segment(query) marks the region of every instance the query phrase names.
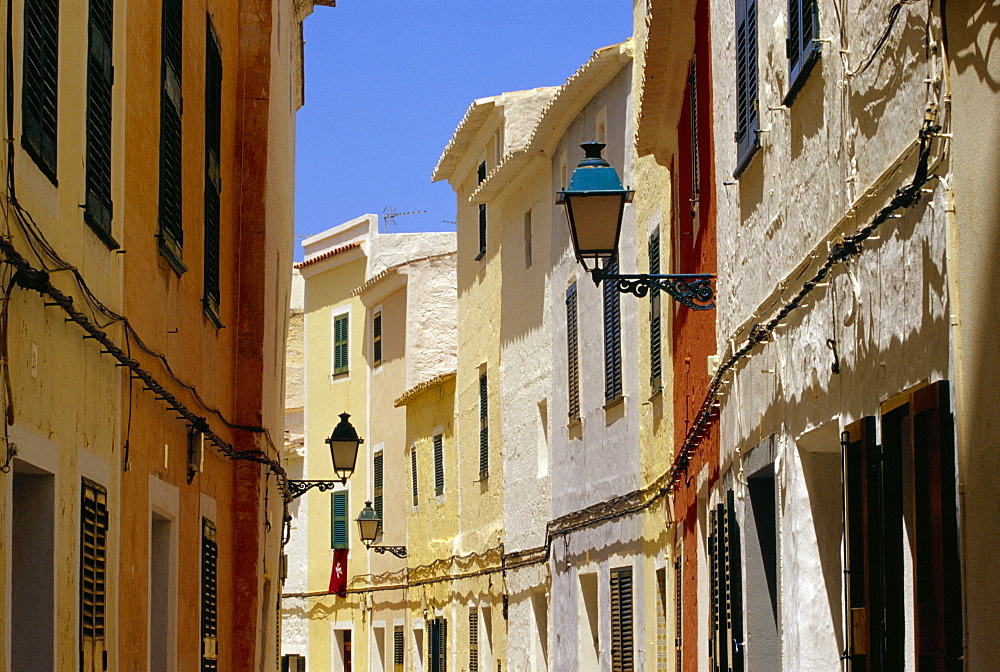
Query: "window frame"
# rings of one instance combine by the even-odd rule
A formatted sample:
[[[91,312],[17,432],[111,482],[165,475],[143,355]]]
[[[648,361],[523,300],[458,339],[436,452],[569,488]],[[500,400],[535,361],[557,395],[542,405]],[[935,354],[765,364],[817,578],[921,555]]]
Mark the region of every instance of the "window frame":
[[[343,311],[333,313],[331,319],[331,340],[333,344],[331,355],[331,375],[334,377],[344,376],[350,373],[350,350],[349,346],[350,342],[350,310],[341,310]],[[338,322],[343,322],[345,325],[342,331],[343,338],[338,339]],[[341,363],[340,367],[337,366],[338,348],[342,348]]]

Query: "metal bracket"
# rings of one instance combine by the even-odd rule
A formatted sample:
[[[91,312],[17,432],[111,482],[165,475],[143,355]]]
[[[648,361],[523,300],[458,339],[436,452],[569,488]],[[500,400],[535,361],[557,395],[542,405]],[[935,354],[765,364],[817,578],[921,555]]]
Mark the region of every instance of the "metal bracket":
[[[381,554],[388,552],[398,558],[403,558],[407,557],[407,548],[404,546],[395,546],[373,545],[366,548]]]
[[[645,296],[653,289],[663,291],[682,304],[694,310],[707,310],[715,308],[714,299],[714,290],[710,284],[715,275],[707,274],[611,274],[598,267],[590,271],[597,286],[603,281],[613,281],[621,293],[630,293],[640,298]]]
[[[315,487],[322,491],[332,490],[339,485],[341,486],[346,485],[346,479],[342,480],[287,480],[286,482],[292,499],[297,498],[309,490]]]

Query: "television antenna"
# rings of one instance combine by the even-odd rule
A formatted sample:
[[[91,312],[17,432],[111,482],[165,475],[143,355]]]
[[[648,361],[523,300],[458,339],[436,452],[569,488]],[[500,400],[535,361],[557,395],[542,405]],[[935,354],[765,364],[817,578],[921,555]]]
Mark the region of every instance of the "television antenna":
[[[387,233],[389,224],[395,226],[395,218],[408,215],[425,213],[427,210],[405,212],[399,213],[395,211],[395,207],[387,206],[382,213],[382,232]]]

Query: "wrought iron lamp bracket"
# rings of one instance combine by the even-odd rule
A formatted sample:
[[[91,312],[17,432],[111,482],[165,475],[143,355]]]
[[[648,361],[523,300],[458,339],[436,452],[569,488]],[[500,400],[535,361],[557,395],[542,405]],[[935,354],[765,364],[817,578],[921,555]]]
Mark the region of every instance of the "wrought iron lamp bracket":
[[[715,277],[710,274],[612,274],[599,267],[590,271],[595,284],[599,285],[603,281],[612,281],[621,293],[630,293],[640,298],[645,296],[653,289],[663,291],[682,304],[693,310],[707,310],[715,308],[714,299],[714,290],[710,281]]]
[[[407,557],[407,547],[403,546],[370,545],[367,548],[380,554],[383,554],[387,552],[398,558],[403,558]]]
[[[334,489],[338,486],[346,485],[347,479],[341,480],[287,480],[286,482],[292,499],[297,498],[312,488],[317,488],[322,492]]]

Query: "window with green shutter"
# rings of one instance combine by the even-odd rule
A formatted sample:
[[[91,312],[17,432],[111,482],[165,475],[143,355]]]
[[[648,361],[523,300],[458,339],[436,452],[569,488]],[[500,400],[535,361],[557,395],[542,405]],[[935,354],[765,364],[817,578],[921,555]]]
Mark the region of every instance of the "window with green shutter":
[[[159,163],[159,249],[178,275],[187,270],[182,261],[183,236],[182,219],[182,172],[181,163],[182,129],[181,119],[182,103],[181,87],[182,39],[182,0],[163,0],[162,9],[161,42],[160,152]]]
[[[469,659],[468,672],[479,672],[479,652],[478,648],[479,634],[479,628],[478,613],[476,607],[470,607],[469,612]]]
[[[735,0],[736,41],[737,97],[737,120],[735,138],[737,146],[737,164],[733,177],[739,176],[760,144],[758,135],[759,125],[758,94],[757,0]]]
[[[435,493],[438,497],[444,493],[444,480],[443,457],[443,436],[439,434],[433,437],[434,480],[435,482]]]
[[[382,314],[381,311],[374,313],[373,320],[372,330],[373,338],[372,346],[373,356],[373,366],[376,367],[382,365]]]
[[[662,339],[661,316],[661,297],[659,289],[654,286],[650,290],[650,384],[654,392],[662,388]],[[660,274],[660,233],[657,229],[650,237],[648,245],[649,259],[649,274]]]
[[[411,450],[410,454],[411,470],[412,496],[412,504],[414,507],[418,506],[418,487],[417,464],[417,456],[416,445]]]
[[[404,635],[402,627],[395,627],[393,631],[393,666],[394,672],[403,672],[404,668]]]
[[[610,580],[610,594],[611,654],[611,672],[634,672],[633,612],[632,571],[631,567],[611,569]]]
[[[217,590],[217,561],[218,551],[216,527],[210,520],[202,518],[202,548],[201,627],[202,644],[201,651],[201,672],[216,672],[218,665]]]
[[[346,490],[331,493],[331,548],[336,549],[347,549],[349,545],[348,508],[348,493]]]
[[[208,19],[206,30],[205,159],[204,247],[203,292],[203,305],[206,313],[217,329],[222,326],[219,316],[220,294],[220,223],[221,177],[220,159],[221,155],[221,117],[222,61],[220,45],[212,23]]]
[[[710,512],[709,529],[709,554],[711,602],[710,609],[711,638],[709,644],[710,655],[715,669],[730,670],[734,672],[742,672],[744,668],[743,659],[744,653],[741,548],[739,528],[737,524],[733,490],[726,491],[726,503],[720,503]]]
[[[789,70],[789,90],[783,102],[787,105],[791,103],[806,79],[815,62],[819,59],[821,52],[821,43],[818,39],[819,25],[819,13],[817,0],[788,0],[788,35],[786,41],[786,53]]]
[[[59,38],[59,0],[24,0],[24,19],[22,89],[22,145],[45,175],[55,183],[56,179],[57,135],[58,44]]]
[[[373,457],[373,491],[374,499],[373,503],[376,514],[380,520],[383,518],[383,451],[377,451]]]
[[[479,226],[478,253],[475,259],[480,260],[485,256],[487,243],[487,204],[481,202],[478,206]]]
[[[578,339],[578,326],[577,283],[573,282],[567,290],[566,295],[567,325],[567,364],[568,386],[568,416],[571,421],[580,418],[580,393]]]
[[[348,373],[348,347],[349,325],[349,314],[345,313],[334,317],[333,375],[340,375]]]
[[[107,536],[109,527],[107,504],[107,489],[84,477],[82,482],[80,586],[80,668],[85,672],[98,672],[107,668],[105,617],[106,605]]]
[[[84,212],[84,219],[102,241],[112,249],[119,249],[119,245],[112,236],[111,161],[111,146],[113,66],[112,50],[113,38],[113,0],[89,0],[88,37],[86,136],[86,196]]]
[[[604,352],[605,374],[605,401],[610,402],[621,398],[623,392],[622,379],[621,324],[620,293],[615,283],[606,281],[603,285]],[[618,274],[618,261],[615,257],[604,261],[603,268],[609,274]]]
[[[485,479],[489,477],[489,440],[488,417],[488,404],[487,375],[484,370],[480,376],[479,382],[480,404],[480,480]]]
[[[429,621],[428,635],[429,639],[428,646],[428,672],[447,672],[447,622],[445,618],[438,617]]]

